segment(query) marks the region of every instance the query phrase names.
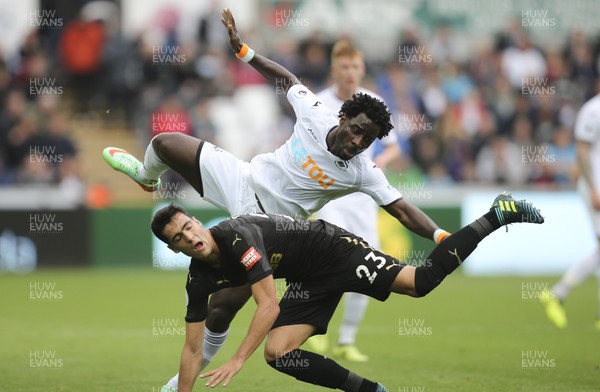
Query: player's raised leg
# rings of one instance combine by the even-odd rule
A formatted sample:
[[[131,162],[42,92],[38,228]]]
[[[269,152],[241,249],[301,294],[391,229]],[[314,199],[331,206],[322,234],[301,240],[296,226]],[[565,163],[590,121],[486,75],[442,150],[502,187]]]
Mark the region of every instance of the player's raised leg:
[[[152,192],[158,189],[161,181],[157,178],[152,179],[145,176],[140,173],[140,169],[143,167],[143,163],[125,150],[117,147],[106,147],[103,151],[103,158],[112,168],[125,174],[131,178],[143,189],[148,192]]]
[[[151,146],[148,146],[144,162],[144,167],[150,176],[162,175],[161,166],[157,161],[162,162],[170,168],[178,173],[197,191],[202,195],[202,186],[198,168],[199,149],[203,141],[199,139],[181,133],[174,132],[160,134],[154,137],[151,142]]]
[[[177,172],[184,177],[187,182],[200,192],[202,189],[198,172],[197,154],[202,140],[176,132],[159,134],[152,139],[146,150],[143,163],[123,149],[116,147],[108,147],[104,149],[103,154],[104,159],[112,168],[129,176],[145,190],[151,192],[159,188],[160,182],[160,175],[169,168]]]
[[[445,239],[432,251],[424,265],[417,267],[407,266],[402,269],[390,288],[392,292],[418,297],[425,296],[439,285],[445,277],[454,271],[475,249],[482,240],[494,231],[503,226],[513,223],[535,223],[540,224],[545,221],[539,210],[525,200],[515,201],[510,194],[501,194],[495,199],[489,212]]]

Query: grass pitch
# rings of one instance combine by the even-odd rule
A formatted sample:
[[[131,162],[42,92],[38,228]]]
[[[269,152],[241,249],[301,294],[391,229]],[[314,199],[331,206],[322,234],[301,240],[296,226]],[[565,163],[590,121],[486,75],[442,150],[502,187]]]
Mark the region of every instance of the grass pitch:
[[[548,322],[536,297],[537,289],[554,282],[556,278],[471,278],[456,273],[423,300],[393,295],[386,303],[371,301],[358,338],[359,347],[372,358],[366,364],[340,363],[361,375],[383,383],[391,392],[472,391],[600,391],[600,332],[592,328],[597,307],[596,283],[590,281],[574,291],[566,303],[570,323],[565,331],[558,331]],[[0,332],[0,390],[36,392],[61,391],[132,391],[155,392],[177,371],[184,332],[184,295],[185,271],[165,272],[150,269],[44,270],[22,276],[0,275]],[[325,389],[302,383],[274,371],[262,360],[262,352],[256,352],[226,390],[250,392],[278,391],[305,392]],[[222,362],[232,354],[245,333],[255,306],[251,300],[234,322],[228,342],[211,367]],[[336,338],[340,317],[339,311],[330,326],[331,339]],[[195,390],[206,390],[202,382],[197,382]]]

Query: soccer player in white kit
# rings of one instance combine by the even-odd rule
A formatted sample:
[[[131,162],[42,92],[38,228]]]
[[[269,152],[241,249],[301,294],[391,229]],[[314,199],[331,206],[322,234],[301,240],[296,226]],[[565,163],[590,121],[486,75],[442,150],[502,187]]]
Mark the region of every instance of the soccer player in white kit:
[[[580,109],[575,126],[575,134],[577,154],[577,159],[580,175],[578,183],[578,189],[585,202],[589,212],[597,239],[598,245],[592,254],[585,257],[570,267],[559,282],[552,287],[550,291],[546,290],[541,293],[539,297],[545,308],[547,316],[556,327],[562,329],[567,326],[567,318],[563,305],[564,301],[572,289],[580,284],[595,271],[597,271],[600,264],[600,122],[600,93],[585,103]],[[595,323],[595,327],[600,330],[600,306],[599,304],[598,317]],[[599,301],[600,299],[600,276],[598,276],[599,282]]]
[[[226,8],[222,13],[222,21],[228,30],[230,46],[240,60],[247,62],[273,84],[284,89],[297,117],[292,136],[276,152],[257,155],[248,163],[209,143],[180,133],[165,133],[155,136],[146,150],[143,164],[124,150],[114,147],[104,148],[103,157],[111,167],[128,175],[146,191],[158,190],[160,175],[168,168],[175,170],[206,200],[227,211],[233,216],[257,212],[280,213],[298,217],[307,217],[321,208],[329,201],[354,192],[364,192],[410,230],[438,243],[449,235],[420,210],[403,199],[399,191],[390,185],[381,170],[363,152],[378,138],[384,137],[392,127],[389,113],[384,103],[366,94],[358,94],[345,102],[339,118],[332,112],[290,72],[278,64],[258,54],[240,41],[231,12]],[[248,285],[222,290],[212,295],[209,304],[204,343],[204,368],[224,343],[231,320],[252,294]],[[177,390],[177,379],[177,375],[167,383],[166,390]]]
[[[316,95],[323,102],[326,107],[335,112],[339,111],[345,100],[350,99],[354,93],[364,93],[383,101],[377,94],[359,86],[365,74],[365,66],[362,53],[355,48],[346,40],[341,40],[334,45],[331,56],[331,74],[334,84]],[[353,193],[327,203],[323,208],[316,213],[317,218],[326,220],[362,237],[372,246],[378,249],[380,245],[377,226],[378,222],[378,206],[368,195],[361,193]],[[368,303],[368,297],[357,293],[349,292],[345,294],[344,312],[337,345],[333,349],[333,355],[352,361],[363,362],[368,361],[368,356],[360,352],[355,343],[358,327],[364,316]],[[375,142],[364,153],[373,160],[383,170],[388,163],[399,157],[400,151],[395,133],[392,132],[380,140],[384,147],[383,151],[374,160]],[[328,349],[329,343],[326,335],[316,335],[307,341],[313,350],[320,353],[325,353]]]

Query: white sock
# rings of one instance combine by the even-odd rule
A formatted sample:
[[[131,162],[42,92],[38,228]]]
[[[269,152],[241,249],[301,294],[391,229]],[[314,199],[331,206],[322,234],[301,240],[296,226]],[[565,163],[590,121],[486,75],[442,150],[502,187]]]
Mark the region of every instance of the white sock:
[[[203,358],[208,361],[211,361],[224,344],[227,338],[229,329],[221,333],[216,333],[211,331],[207,328],[205,328],[203,347]]]
[[[178,388],[178,381],[179,373],[177,373],[172,379],[167,382],[166,386],[173,388]]]
[[[138,173],[139,176],[146,181],[157,181],[160,175],[168,169],[168,167],[156,154],[153,148],[152,141],[151,141],[147,148],[145,153],[143,165],[139,168]]]
[[[178,389],[178,383],[179,373],[177,373],[172,379],[168,381],[166,385],[172,388]],[[203,359],[201,367],[199,374],[201,374],[203,370],[207,367],[210,362],[209,360]]]
[[[551,291],[561,300],[564,300],[572,289],[582,283],[600,264],[600,252],[597,248],[593,253],[585,257],[570,267],[559,282],[553,286]]]
[[[213,358],[224,344],[227,338],[228,334],[228,330],[222,333],[215,333],[205,328],[204,338],[203,345],[203,359],[201,368],[200,373],[206,368]],[[179,373],[177,373],[172,379],[168,381],[166,385],[172,388],[178,388],[178,381]]]
[[[339,334],[338,345],[351,345],[355,343],[355,339],[358,327],[364,316],[368,303],[368,297],[359,293],[348,292],[346,295],[343,320],[339,330]]]

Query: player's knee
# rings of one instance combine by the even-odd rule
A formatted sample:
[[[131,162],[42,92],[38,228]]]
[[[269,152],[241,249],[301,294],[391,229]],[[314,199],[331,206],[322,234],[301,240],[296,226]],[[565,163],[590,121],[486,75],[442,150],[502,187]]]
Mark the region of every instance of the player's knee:
[[[206,324],[208,329],[214,332],[224,332],[229,326],[233,318],[237,312],[228,307],[224,306],[218,306],[209,310],[207,317]]]
[[[163,133],[157,135],[152,138],[151,143],[153,149],[156,154],[159,158],[163,158],[163,154],[166,148],[165,146],[169,143],[168,140],[169,139],[171,134],[169,133]]]
[[[171,154],[181,148],[182,145],[185,145],[187,136],[183,134],[175,132],[167,132],[156,135],[151,141],[152,146],[155,152],[159,158],[163,159]]]
[[[285,344],[270,344],[267,340],[267,344],[265,344],[264,354],[264,358],[266,362],[271,362],[286,355],[288,353],[299,348],[297,345],[289,343]]]
[[[163,146],[167,141],[171,134],[167,133],[162,133],[153,137],[151,141],[152,146],[155,151],[158,152]]]
[[[264,354],[264,358],[266,362],[270,362],[275,360],[276,358],[276,350],[275,350],[268,344],[265,345]]]

